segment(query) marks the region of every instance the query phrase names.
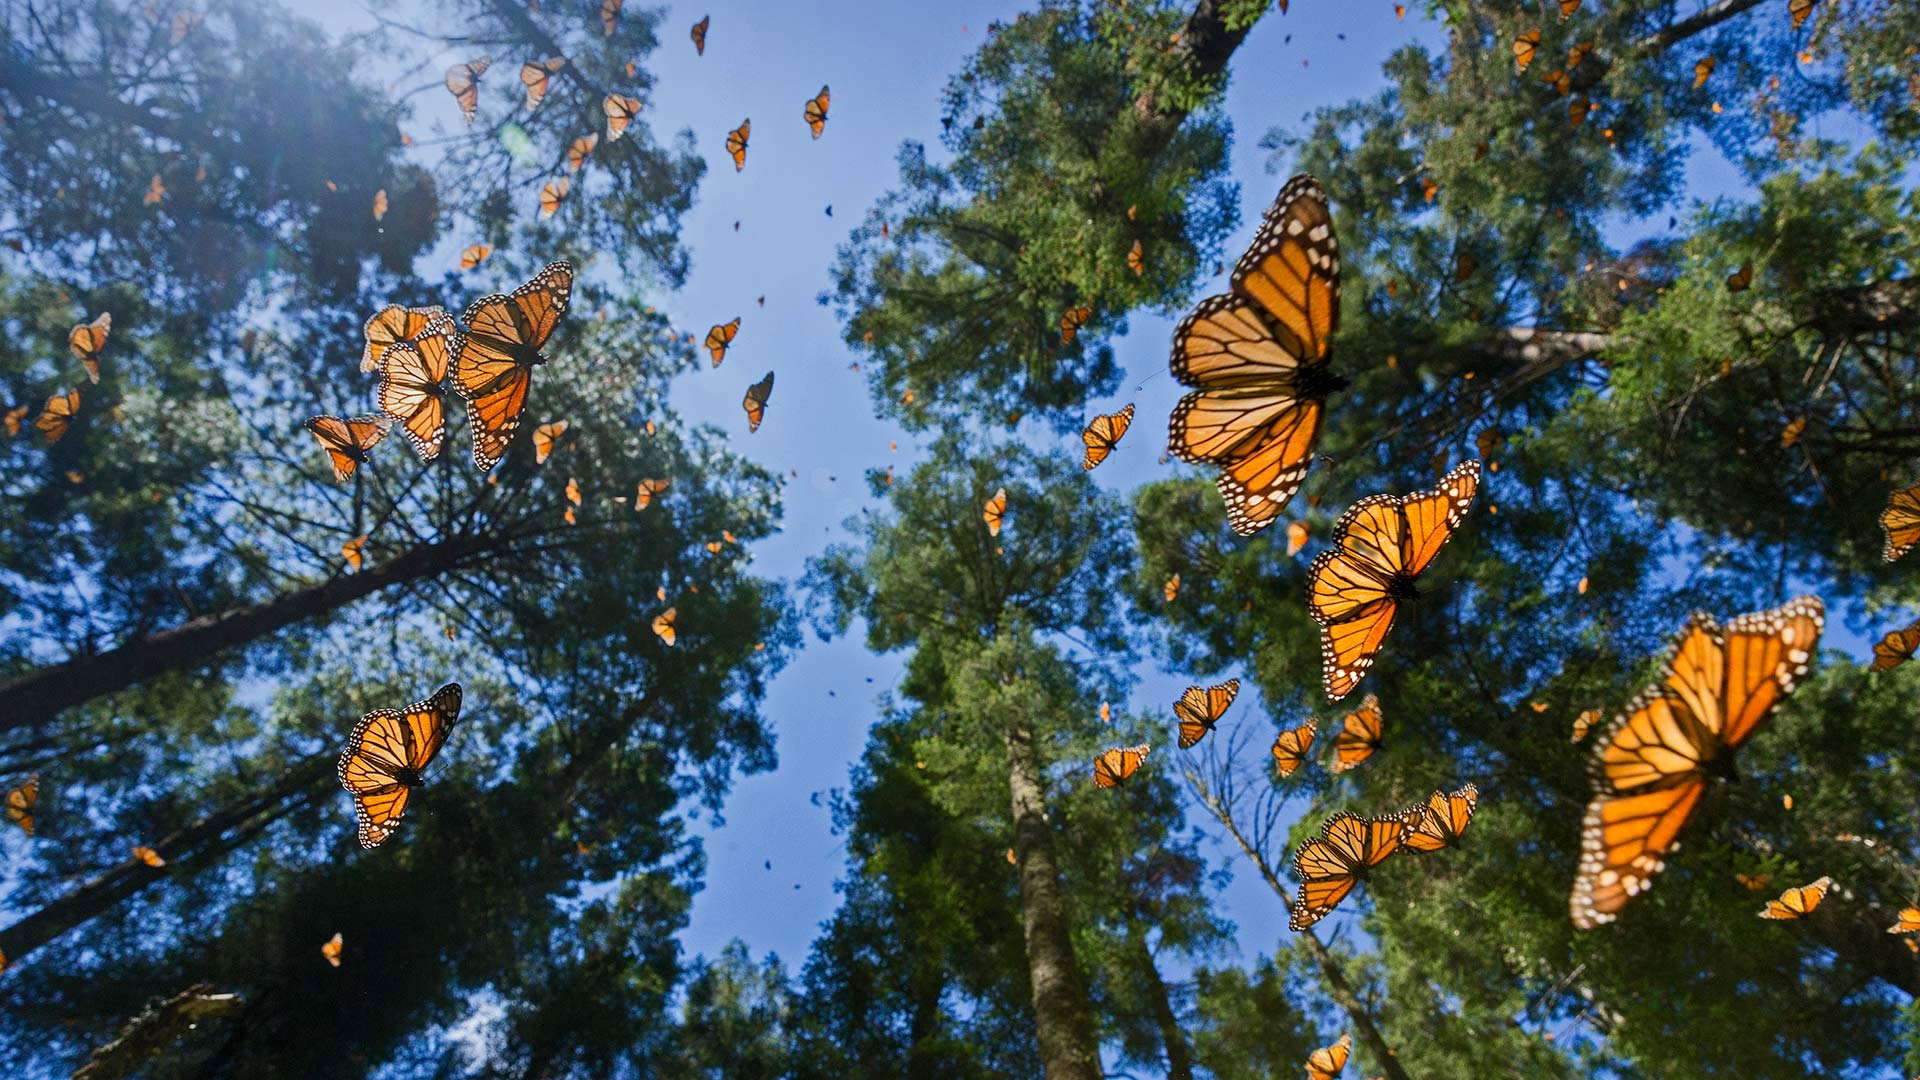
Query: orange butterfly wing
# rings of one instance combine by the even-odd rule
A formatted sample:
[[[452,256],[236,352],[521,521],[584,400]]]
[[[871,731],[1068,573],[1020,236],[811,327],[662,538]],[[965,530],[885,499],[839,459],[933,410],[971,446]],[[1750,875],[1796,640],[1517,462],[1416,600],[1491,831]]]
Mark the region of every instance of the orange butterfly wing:
[[[1795,920],[1807,917],[1821,904],[1833,883],[1831,877],[1824,876],[1805,886],[1786,889],[1776,900],[1769,900],[1759,914],[1760,918],[1772,920]]]
[[[769,371],[763,380],[750,386],[743,400],[742,405],[748,416],[750,433],[755,432],[762,423],[774,380],[774,373]]]
[[[1216,724],[1237,695],[1241,682],[1236,678],[1204,690],[1199,686],[1189,687],[1174,707],[1179,723],[1179,746],[1184,750],[1198,743]]]
[[[1344,1034],[1335,1043],[1317,1049],[1307,1058],[1306,1067],[1309,1080],[1335,1080],[1342,1073],[1351,1055],[1352,1038],[1350,1034]]]
[[[1130,426],[1135,412],[1135,406],[1130,403],[1117,413],[1098,415],[1087,425],[1082,435],[1085,451],[1082,469],[1091,470],[1107,458]]]
[[[1289,776],[1305,763],[1308,751],[1317,732],[1317,718],[1309,717],[1305,723],[1297,727],[1281,731],[1274,742],[1271,752],[1275,760],[1279,775],[1284,778]]]
[[[713,325],[706,336],[704,346],[709,352],[714,367],[720,366],[731,344],[737,335],[741,325],[741,319],[737,317],[727,323]]]
[[[725,145],[735,164],[737,173],[743,170],[751,127],[750,120],[743,120],[742,125],[728,134]]]
[[[1477,806],[1477,785],[1469,784],[1451,793],[1434,792],[1426,803],[1416,806],[1408,817],[1412,824],[1403,841],[1405,847],[1415,851],[1429,852],[1454,845],[1464,833]]]
[[[1142,744],[1128,748],[1110,748],[1096,757],[1093,769],[1093,778],[1097,788],[1112,788],[1118,786],[1136,772],[1150,751],[1149,745]]]
[[[499,460],[520,423],[534,365],[546,362],[541,350],[568,307],[574,272],[569,262],[561,261],[550,264],[510,295],[490,295],[475,301],[460,317],[466,331],[459,335],[453,362],[454,388],[467,400],[474,464],[483,471],[489,471]]]
[[[308,420],[305,426],[317,439],[329,457],[337,482],[343,483],[352,477],[358,465],[368,460],[369,451],[385,437],[391,423],[387,418],[372,416],[349,418],[318,416]]]
[[[395,343],[384,351],[380,359],[381,380],[376,396],[382,413],[400,424],[403,432],[423,462],[437,457],[445,438],[444,403],[441,387],[449,372],[455,329],[452,320],[440,314],[414,340]]]
[[[1302,885],[1291,911],[1289,925],[1295,932],[1305,929],[1331,912],[1371,870],[1399,847],[1409,826],[1403,817],[1366,818],[1343,810],[1327,820],[1320,835],[1308,841],[1296,852],[1293,868]]]
[[[1885,534],[1884,560],[1890,562],[1899,559],[1920,542],[1920,484],[1912,488],[1893,493],[1879,519]]]
[[[818,139],[823,132],[827,118],[830,99],[829,88],[824,85],[817,96],[807,101],[804,108],[803,116],[810,128],[813,139]]]
[[[393,834],[408,805],[411,788],[419,785],[424,772],[443,745],[457,719],[462,700],[462,688],[457,683],[445,685],[430,698],[401,710],[374,710],[364,715],[354,728],[337,763],[337,776],[343,788],[354,797],[360,843],[367,848],[377,847]]]
[[[1362,702],[1359,709],[1345,716],[1342,729],[1335,737],[1336,759],[1330,770],[1337,773],[1353,769],[1372,756],[1382,745],[1383,714],[1376,696],[1369,694]]]
[[[1871,671],[1886,671],[1910,659],[1920,647],[1920,622],[1904,629],[1891,631],[1873,646],[1874,659],[1870,666]]]

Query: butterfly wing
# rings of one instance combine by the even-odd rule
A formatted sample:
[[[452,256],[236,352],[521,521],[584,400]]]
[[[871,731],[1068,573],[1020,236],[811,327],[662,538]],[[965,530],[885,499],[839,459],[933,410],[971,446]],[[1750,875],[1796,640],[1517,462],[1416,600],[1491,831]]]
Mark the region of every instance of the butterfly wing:
[[[1742,615],[1722,630],[1707,615],[1695,613],[1681,634],[1668,661],[1663,682],[1725,749],[1743,743],[1802,678],[1824,626],[1824,607],[1818,596],[1802,596],[1776,609]],[[1716,754],[1722,747],[1709,747]]]
[[[358,465],[368,459],[368,452],[384,438],[391,422],[385,417],[342,418],[329,416],[317,416],[309,419],[304,426],[314,435],[328,455],[337,481],[343,483],[353,475]]]
[[[1696,810],[1707,788],[1701,768],[1710,749],[1701,745],[1702,738],[1712,736],[1687,710],[1686,702],[1657,686],[1638,697],[1603,733],[1590,764],[1596,791],[1582,822],[1582,856],[1571,899],[1572,922],[1582,930],[1612,921],[1631,898],[1648,888]]]
[[[1309,1080],[1335,1080],[1343,1071],[1350,1057],[1352,1041],[1350,1034],[1344,1034],[1335,1043],[1316,1049],[1307,1059],[1306,1066]]]
[[[774,380],[774,373],[770,371],[761,381],[750,386],[743,400],[743,407],[748,416],[750,433],[756,432],[764,418],[765,409],[769,399]]]
[[[460,317],[466,331],[458,336],[453,357],[454,388],[468,401],[469,424],[473,437],[474,465],[487,472],[498,462],[519,425],[530,385],[531,367],[545,360],[540,351],[568,307],[573,276],[571,264],[560,260],[547,266],[529,282],[507,295],[494,294],[475,301]]]
[[[1761,918],[1772,920],[1797,920],[1809,915],[1820,905],[1832,885],[1831,877],[1823,876],[1810,884],[1785,890],[1777,899],[1768,901],[1759,914]]]
[[[1317,730],[1317,718],[1309,717],[1305,723],[1297,727],[1281,731],[1273,744],[1272,751],[1280,778],[1288,777],[1304,763]]]
[[[1003,525],[1007,501],[1005,489],[1001,487],[983,506],[982,517],[988,528],[991,536],[997,537]]]
[[[21,828],[26,836],[31,837],[35,834],[37,799],[39,782],[36,774],[19,786],[8,791],[5,798],[5,807],[8,820]]]
[[[400,711],[385,709],[366,713],[353,730],[337,764],[337,775],[342,787],[353,796],[358,826],[358,840],[364,848],[377,847],[392,835],[405,812],[412,790],[399,777],[415,753],[410,741],[414,731]]]
[[[1905,629],[1891,631],[1873,646],[1874,658],[1870,668],[1873,672],[1888,670],[1910,659],[1920,647],[1920,622]]]
[[[736,172],[743,171],[750,132],[750,119],[743,121],[742,125],[729,133],[725,144],[736,165]]]
[[[1890,562],[1900,559],[1920,541],[1920,485],[1894,493],[1878,519],[1885,533],[1884,560]]]
[[[445,438],[444,405],[441,388],[450,368],[455,328],[452,321],[443,314],[432,320],[414,340],[398,342],[384,350],[379,364],[382,375],[377,397],[382,414],[400,423],[403,432],[423,462],[432,460],[438,455]]]
[[[1477,806],[1477,786],[1470,784],[1451,793],[1434,792],[1427,802],[1416,807],[1410,818],[1411,825],[1402,843],[1413,851],[1428,852],[1455,845],[1466,829]]]
[[[806,102],[803,115],[811,130],[813,139],[818,139],[823,132],[827,118],[830,99],[829,87],[823,85],[819,94]]]
[[[1435,488],[1408,497],[1400,503],[1403,522],[1401,563],[1406,574],[1417,575],[1428,566],[1463,520],[1476,495],[1482,467],[1478,461],[1469,460],[1454,467]]]
[[[709,351],[713,366],[718,367],[724,359],[730,345],[738,333],[741,323],[739,317],[727,323],[716,324],[710,328],[705,340],[704,347]]]
[[[1226,683],[1217,685],[1205,690],[1197,686],[1189,687],[1174,707],[1179,721],[1179,745],[1183,750],[1195,745],[1209,732],[1213,730],[1218,720],[1232,703],[1239,689],[1239,680],[1233,679]]]
[[[1130,426],[1135,410],[1134,404],[1129,404],[1116,414],[1097,415],[1088,425],[1082,435],[1085,452],[1082,469],[1090,470],[1106,459]]]
[[[692,26],[691,39],[696,46],[697,55],[703,56],[706,37],[711,17],[704,17]]]

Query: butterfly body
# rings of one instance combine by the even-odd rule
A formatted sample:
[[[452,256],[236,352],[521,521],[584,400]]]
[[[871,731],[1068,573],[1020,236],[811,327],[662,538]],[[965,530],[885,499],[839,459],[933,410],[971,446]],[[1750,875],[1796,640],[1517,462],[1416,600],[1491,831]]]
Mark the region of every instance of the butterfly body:
[[[457,722],[463,693],[459,683],[448,683],[429,698],[401,710],[381,709],[366,713],[355,726],[337,764],[337,778],[354,799],[360,844],[367,849],[378,846],[391,836],[406,812],[413,790],[423,786],[425,769],[437,754]]]

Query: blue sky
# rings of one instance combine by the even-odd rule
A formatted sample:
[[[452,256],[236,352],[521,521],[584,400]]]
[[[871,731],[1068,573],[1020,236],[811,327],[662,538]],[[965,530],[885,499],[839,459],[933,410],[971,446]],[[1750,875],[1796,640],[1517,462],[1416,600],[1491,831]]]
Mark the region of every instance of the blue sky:
[[[715,3],[668,9],[661,50],[646,61],[659,82],[641,117],[663,141],[691,129],[710,167],[682,233],[694,264],[685,288],[648,297],[688,331],[742,316],[742,328],[722,368],[707,366],[675,382],[670,402],[683,417],[736,433],[735,448],[783,474],[797,470],[787,489],[785,531],[751,548],[755,572],[793,582],[825,544],[847,537],[841,523],[872,503],[861,478],[867,468],[892,464],[905,473],[919,450],[903,431],[877,419],[831,311],[819,303],[837,246],[896,177],[895,154],[902,140],[939,141],[940,88],[982,39],[989,21],[1012,19],[1025,4],[968,2]],[[867,653],[858,628],[842,640],[809,642],[773,685],[764,711],[778,739],[779,769],[740,781],[725,805],[724,824],[699,823],[710,865],[683,942],[689,954],[713,954],[734,937],[797,968],[820,925],[838,906],[833,884],[845,865],[823,793],[845,785],[876,713],[875,702],[898,678],[899,659]],[[1258,141],[1274,124],[1297,122],[1312,109],[1375,93],[1382,87],[1381,62],[1408,40],[1440,41],[1440,28],[1413,15],[1397,21],[1390,0],[1361,5],[1300,3],[1263,19],[1236,56],[1225,108],[1235,127],[1231,172],[1242,188],[1242,227],[1228,245],[1230,263],[1282,181]],[[1089,403],[1089,415],[1136,402],[1138,426],[1095,477],[1120,493],[1163,475],[1161,429],[1180,389],[1163,374],[1173,317],[1137,312],[1115,350],[1127,376],[1121,396]],[[1236,924],[1242,959],[1269,951],[1284,935],[1285,909],[1232,851],[1216,844],[1213,854],[1236,871],[1222,913]],[[1163,716],[1188,679],[1149,669],[1134,691],[1131,707]],[[766,424],[750,437],[739,405],[743,390],[770,368],[779,373]],[[1692,191],[1722,194],[1744,186],[1736,172],[1704,149],[1690,166]],[[824,82],[832,87],[831,117],[823,138],[811,140],[800,110]],[[744,117],[755,125],[746,170],[736,174],[721,142]],[[322,10],[300,7],[335,31],[362,30],[374,21],[366,8]],[[458,122],[450,98],[435,92],[417,100],[421,124]],[[1028,428],[1022,435],[1077,459],[1080,444]],[[704,14],[712,17],[705,55],[697,57],[686,32]],[[1267,725],[1250,692],[1233,715]],[[1620,224],[1620,245],[1664,221]],[[457,47],[435,56],[435,71],[468,55]],[[431,258],[450,260],[463,242],[451,237]],[[1856,635],[1835,643],[1860,653]],[[1168,743],[1165,728],[1144,735]]]

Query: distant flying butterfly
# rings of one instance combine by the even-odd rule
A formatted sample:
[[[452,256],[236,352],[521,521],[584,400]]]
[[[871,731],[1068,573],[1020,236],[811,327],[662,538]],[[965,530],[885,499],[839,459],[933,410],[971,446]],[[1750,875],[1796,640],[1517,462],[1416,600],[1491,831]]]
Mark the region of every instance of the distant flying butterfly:
[[[1884,561],[1891,562],[1899,559],[1920,542],[1920,483],[1910,488],[1895,492],[1889,497],[1888,504],[1878,518],[1885,534]]]
[[[575,478],[569,477],[565,490],[565,494],[568,501],[575,506],[579,506],[583,498],[582,492]],[[571,516],[568,523],[572,523]]]
[[[997,537],[1001,531],[1007,506],[1007,495],[1004,488],[1000,488],[984,504],[982,516],[989,530],[990,536]]]
[[[1059,327],[1061,331],[1060,345],[1064,347],[1074,341],[1080,328],[1085,325],[1091,316],[1093,309],[1089,306],[1068,309],[1062,314],[1059,321]]]
[[[1130,402],[1117,413],[1096,415],[1083,431],[1082,436],[1084,447],[1083,470],[1091,470],[1105,460],[1112,452],[1131,425],[1136,407]]]
[[[370,452],[387,434],[392,421],[383,416],[344,418],[329,416],[316,416],[306,421],[305,427],[314,435],[328,455],[337,481],[343,483],[352,477],[357,467],[368,460]]]
[[[35,773],[21,784],[7,791],[4,801],[7,820],[21,828],[24,834],[30,838],[35,835],[39,779]]]
[[[697,55],[703,56],[706,39],[710,23],[710,16],[705,16],[692,26],[691,38],[696,47]]]
[[[1807,20],[1815,6],[1816,0],[1789,0],[1789,13],[1793,31],[1798,31]]]
[[[668,646],[674,646],[677,640],[676,622],[677,618],[677,608],[670,607],[652,620],[652,631]]]
[[[153,848],[136,844],[131,847],[133,859],[151,868],[163,868],[166,864],[166,860],[157,853]]]
[[[158,205],[167,195],[167,190],[159,174],[154,174],[151,178],[149,188],[143,195],[143,205],[148,206]]]
[[[1296,521],[1289,524],[1286,531],[1287,541],[1287,554],[1291,556],[1297,554],[1306,544],[1310,538],[1310,531],[1308,525],[1303,521]]]
[[[1873,646],[1874,658],[1870,666],[1871,671],[1882,671],[1889,670],[1909,660],[1920,647],[1920,621],[1907,628],[1890,632]]]
[[[1173,706],[1178,723],[1178,742],[1181,749],[1191,748],[1214,730],[1218,721],[1236,698],[1240,687],[1240,681],[1236,678],[1203,690],[1200,686],[1190,686]]]
[[[443,314],[436,317],[414,340],[395,343],[384,352],[380,361],[381,379],[376,396],[381,413],[397,423],[421,460],[429,461],[438,456],[445,437],[443,383],[448,374],[453,346],[454,321]]]
[[[620,139],[632,121],[642,110],[643,104],[639,99],[610,92],[603,100],[603,108],[606,118],[607,139],[610,143]]]
[[[1166,602],[1171,603],[1178,595],[1181,584],[1180,574],[1174,573],[1163,585],[1163,596]]]
[[[17,437],[22,428],[22,422],[31,410],[31,405],[22,404],[6,411],[3,418],[8,437]]]
[[[1146,267],[1142,241],[1135,240],[1126,257],[1127,266],[1138,276],[1143,275]]]
[[[1317,718],[1309,716],[1304,723],[1296,727],[1282,730],[1276,738],[1271,750],[1280,778],[1288,777],[1306,762],[1308,753],[1317,731]]]
[[[445,81],[446,88],[455,98],[462,112],[464,122],[470,126],[477,110],[478,96],[478,81],[491,66],[492,60],[490,56],[482,56],[473,60],[451,66],[446,70]]]
[[[1425,853],[1457,845],[1476,809],[1478,793],[1476,785],[1470,783],[1450,793],[1434,792],[1425,803],[1417,804],[1404,815],[1412,825],[1402,842],[1408,850]]]
[[[90,382],[95,384],[99,382],[100,368],[99,361],[111,328],[112,317],[110,312],[104,312],[90,322],[76,325],[71,329],[69,337],[70,351],[86,368]]]
[[[1920,907],[1904,907],[1898,914],[1897,921],[1886,929],[1886,933],[1897,935],[1912,934],[1920,930]]]
[[[598,143],[600,137],[598,132],[575,138],[567,150],[565,158],[568,171],[577,172],[583,168]]]
[[[1204,299],[1177,327],[1169,369],[1178,382],[1196,389],[1177,404],[1169,423],[1169,452],[1185,461],[1215,465],[1230,524],[1238,535],[1256,534],[1274,521],[1301,484],[1310,465],[1326,396],[1346,383],[1327,369],[1328,343],[1338,324],[1339,251],[1325,194],[1316,180],[1304,175],[1293,178],[1282,189],[1251,246],[1232,271],[1229,293]]]
[[[1093,765],[1093,781],[1096,787],[1105,789],[1116,787],[1131,777],[1139,768],[1151,751],[1148,743],[1126,748],[1115,747],[1105,750],[1095,758]]]
[[[1753,276],[1753,267],[1751,262],[1746,262],[1736,271],[1727,277],[1725,283],[1729,292],[1737,293],[1745,291],[1750,287]]]
[[[542,60],[524,62],[518,76],[525,87],[527,108],[530,112],[538,108],[548,90],[551,76],[564,68],[567,62],[564,57],[555,56]]]
[[[372,211],[374,219],[378,221],[383,219],[388,209],[388,197],[384,188],[377,191],[372,202]]]
[[[465,330],[458,335],[453,364],[455,390],[467,401],[473,463],[484,472],[493,469],[518,427],[530,388],[532,370],[548,360],[541,351],[568,308],[574,272],[570,263],[557,260],[509,295],[489,295],[472,303],[460,317]]]
[[[341,549],[342,558],[348,565],[352,571],[357,572],[361,569],[364,559],[364,550],[370,539],[370,535],[363,534],[343,542]]]
[[[822,134],[827,121],[830,98],[829,88],[824,84],[819,93],[804,104],[803,116],[811,131],[812,137],[817,140]]]
[[[718,367],[724,359],[729,347],[740,330],[742,318],[736,317],[729,322],[712,326],[706,335],[704,346],[709,352],[714,367]]]
[[[756,432],[763,421],[767,405],[774,382],[774,373],[769,371],[763,379],[749,387],[742,401],[742,406],[748,416],[750,433]]]
[[[1599,710],[1589,709],[1581,712],[1574,720],[1570,742],[1578,742],[1585,738],[1595,724],[1600,720],[1602,715]]]
[[[750,119],[746,119],[740,126],[729,133],[725,141],[725,145],[736,166],[736,172],[743,171],[751,128]]]
[[[46,444],[51,445],[59,441],[69,430],[78,412],[81,396],[77,389],[53,394],[48,398],[44,410],[35,420],[34,425],[42,434]]]
[[[553,179],[542,186],[539,196],[539,218],[543,220],[550,218],[557,212],[561,204],[570,191],[570,180],[564,176]]]
[[[1522,33],[1515,38],[1512,47],[1517,73],[1523,74],[1533,62],[1537,49],[1542,39],[1541,30],[1531,29]]]
[[[564,419],[540,425],[533,430],[532,443],[535,453],[536,465],[544,464],[553,451],[558,441],[569,428],[570,422]]]
[[[624,0],[601,0],[600,15],[603,25],[603,36],[611,37],[615,33],[618,17],[623,6]]]
[[[337,968],[341,965],[341,956],[343,948],[343,935],[337,931],[331,938],[320,947],[323,957],[332,967]]]
[[[395,832],[408,807],[412,791],[424,784],[426,771],[457,722],[463,695],[459,683],[448,683],[429,698],[401,710],[379,709],[366,713],[352,731],[336,766],[341,786],[353,796],[358,824],[358,839],[363,848],[377,847]]]
[[[464,249],[460,256],[459,265],[461,270],[469,270],[477,268],[490,256],[493,250],[492,245],[484,244],[474,244]]]
[[[1416,582],[1463,520],[1474,499],[1480,476],[1479,462],[1470,460],[1453,468],[1435,488],[1405,496],[1375,495],[1358,501],[1345,512],[1334,529],[1331,548],[1317,557],[1309,570],[1309,612],[1322,628],[1323,678],[1330,701],[1341,700],[1356,687],[1371,666],[1403,604],[1417,598]]]
[[[1289,927],[1296,932],[1307,929],[1333,910],[1379,864],[1399,848],[1410,825],[1403,817],[1369,818],[1341,810],[1326,821],[1319,835],[1303,844],[1294,855],[1293,869],[1302,886],[1291,908]]]
[[[1831,877],[1823,876],[1807,885],[1787,889],[1777,899],[1769,900],[1759,913],[1760,918],[1771,920],[1796,920],[1806,918],[1821,904],[1833,883]]]
[[[1367,760],[1382,747],[1383,715],[1379,701],[1375,695],[1369,694],[1356,711],[1346,714],[1340,731],[1336,734],[1334,745],[1336,756],[1330,770],[1339,773],[1351,770]]]
[[[636,512],[646,510],[654,500],[662,496],[670,487],[670,480],[666,478],[644,478],[638,482],[636,494],[634,498],[634,508]]]
[[[1698,61],[1694,67],[1694,75],[1693,88],[1698,89],[1706,83],[1716,67],[1717,62],[1715,57],[1707,56]]]
[[[1804,432],[1807,425],[1807,419],[1803,417],[1796,417],[1785,426],[1780,437],[1780,445],[1782,449],[1790,448],[1797,443]]]
[[[1696,611],[1678,636],[1658,682],[1642,691],[1598,738],[1588,767],[1595,793],[1582,822],[1582,856],[1569,903],[1575,928],[1588,929],[1614,920],[1629,901],[1650,886],[1698,808],[1711,778],[1732,776],[1732,753],[1752,736],[1804,676],[1824,626],[1824,606],[1817,596],[1802,596],[1776,609],[1742,615],[1723,627],[1710,616]]]

